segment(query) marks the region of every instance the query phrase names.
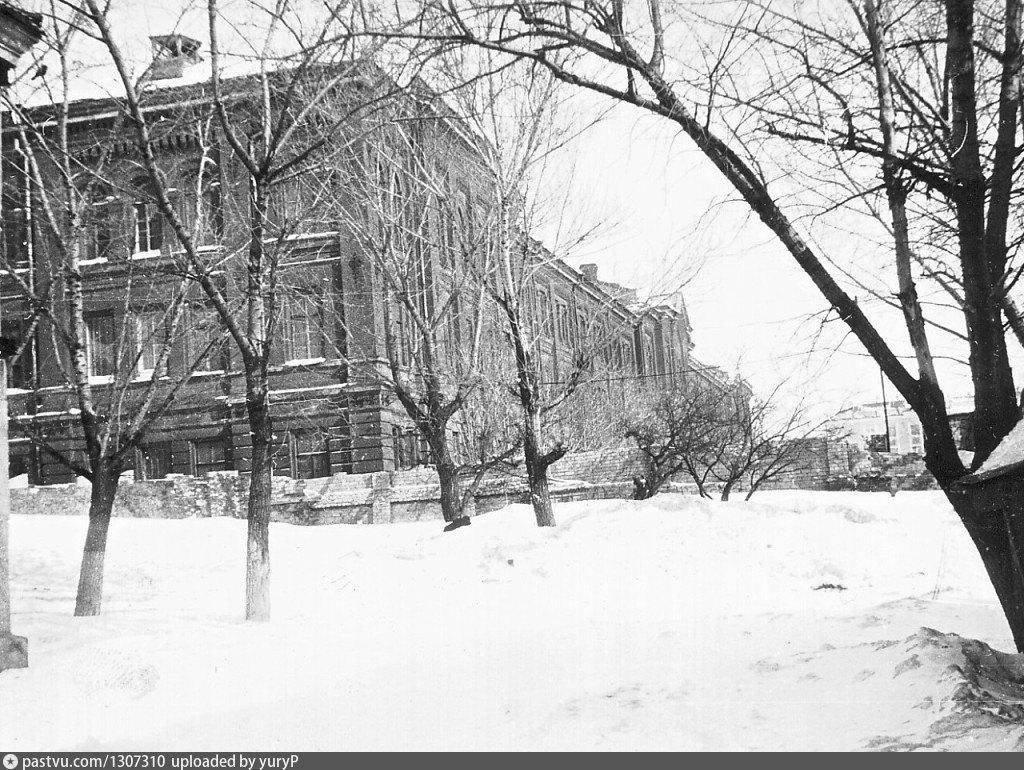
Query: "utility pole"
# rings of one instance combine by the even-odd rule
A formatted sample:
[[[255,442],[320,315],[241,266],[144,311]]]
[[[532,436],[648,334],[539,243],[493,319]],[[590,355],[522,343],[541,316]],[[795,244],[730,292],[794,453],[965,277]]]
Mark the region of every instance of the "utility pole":
[[[883,411],[885,423],[886,451],[888,453],[892,452],[891,447],[890,428],[887,403],[885,388],[885,378],[884,371],[880,368],[881,391]]]
[[[10,347],[7,340],[0,339],[0,670],[28,667],[28,639],[12,634],[9,574],[9,515],[10,511],[8,443],[7,380],[7,365],[2,353]],[[5,2],[0,2],[0,88],[5,89],[10,85],[10,74],[21,56],[42,38],[41,14],[27,13]],[[0,157],[2,157],[2,133],[3,121],[0,119]],[[0,188],[4,181],[0,172]]]

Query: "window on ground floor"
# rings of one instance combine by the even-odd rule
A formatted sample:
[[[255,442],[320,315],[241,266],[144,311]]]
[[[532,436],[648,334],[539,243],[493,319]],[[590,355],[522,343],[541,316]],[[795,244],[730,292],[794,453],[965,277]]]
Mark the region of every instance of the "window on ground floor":
[[[227,443],[224,439],[220,438],[194,440],[191,444],[192,475],[200,475],[215,471],[224,471],[232,469]]]
[[[321,431],[309,430],[311,431],[293,431],[290,436],[291,441],[292,471],[291,475],[295,478],[319,478],[329,476],[331,472],[331,441],[329,435]]]
[[[140,480],[164,479],[172,471],[172,463],[171,446],[169,442],[149,442],[143,446],[137,449],[135,455],[135,479]]]

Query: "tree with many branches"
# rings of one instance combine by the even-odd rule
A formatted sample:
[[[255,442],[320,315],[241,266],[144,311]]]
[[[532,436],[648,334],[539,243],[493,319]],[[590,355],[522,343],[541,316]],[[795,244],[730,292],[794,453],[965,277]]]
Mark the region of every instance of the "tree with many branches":
[[[1024,649],[1024,502],[995,522],[976,490],[959,482],[987,458],[1019,420],[1017,392],[1009,362],[1007,330],[1020,327],[1012,293],[1022,266],[1016,256],[1022,232],[1017,202],[1021,193],[1021,0],[947,0],[931,3],[871,0],[808,4],[744,0],[722,3],[624,2],[488,2],[423,0],[419,34],[435,41],[481,48],[528,61],[560,80],[671,121],[702,152],[821,293],[822,299],[872,357],[922,422],[927,464],[977,546],[1019,649]],[[965,467],[952,437],[935,351],[937,336],[951,332],[965,349],[973,388],[975,454],[970,468]],[[880,215],[873,226],[885,270],[856,261],[835,238],[825,245],[796,226],[809,207],[816,207],[816,220],[803,219],[805,229],[830,218],[847,224],[865,201]],[[875,275],[889,275],[888,295],[903,321],[904,335],[883,331],[883,314],[856,300],[852,286]],[[933,286],[957,299],[952,312],[938,312],[929,302]],[[797,156],[803,173],[791,174],[785,163]],[[914,369],[900,355],[909,347]]]
[[[17,332],[19,345],[10,363],[23,375],[22,387],[34,388],[39,367],[46,364],[64,384],[58,391],[26,395],[30,407],[11,422],[15,431],[31,442],[36,459],[56,461],[91,484],[88,520],[74,614],[91,617],[101,612],[106,545],[120,475],[145,458],[145,439],[158,419],[169,411],[194,372],[215,351],[216,336],[199,349],[184,351],[181,343],[192,320],[190,278],[179,273],[154,273],[146,263],[127,258],[140,245],[109,227],[123,211],[116,205],[123,199],[151,202],[148,186],[130,174],[138,160],[115,151],[124,124],[119,118],[83,137],[70,129],[70,94],[76,73],[73,58],[78,26],[53,4],[44,19],[47,47],[36,50],[36,56],[52,55],[60,65],[53,84],[44,85],[49,106],[30,109],[17,100],[24,88],[3,94],[9,118],[4,124],[4,142],[11,148],[4,160],[4,252],[0,263],[8,298],[5,322]],[[123,284],[118,313],[96,316],[96,292],[86,290],[89,277],[116,273]],[[42,350],[52,351],[44,362]]]

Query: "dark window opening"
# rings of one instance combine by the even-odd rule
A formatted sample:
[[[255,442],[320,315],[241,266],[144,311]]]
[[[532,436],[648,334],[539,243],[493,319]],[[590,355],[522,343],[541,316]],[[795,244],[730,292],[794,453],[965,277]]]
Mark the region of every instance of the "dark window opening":
[[[140,376],[147,376],[153,373],[167,343],[167,330],[164,310],[139,310],[134,312],[135,328],[135,339],[137,359],[137,371]]]
[[[16,358],[8,358],[7,363],[7,387],[30,390],[34,388],[34,339],[30,339]],[[25,335],[28,325],[19,319],[7,319],[0,324],[0,336],[12,340],[20,348],[25,342]]]
[[[331,443],[328,434],[316,431],[298,431],[291,434],[293,457],[293,478],[319,478],[331,475]]]
[[[232,464],[230,459],[226,442],[221,438],[196,440],[191,443],[192,465],[192,475],[202,475],[210,472],[232,470]]]
[[[86,357],[87,375],[94,377],[112,376],[115,372],[116,366],[116,331],[113,315],[109,314],[90,316],[85,318],[86,330]]]
[[[167,442],[152,442],[136,450],[135,475],[136,480],[148,480],[165,478],[172,471],[172,461],[171,444]]]
[[[190,325],[188,337],[188,350],[189,364],[195,372],[213,372],[225,370],[225,331],[219,316],[215,311],[202,308],[193,308],[190,314]]]
[[[115,256],[115,249],[119,236],[115,213],[116,200],[111,187],[99,183],[92,190],[85,215],[86,227],[88,235],[86,244],[85,257],[90,260],[108,259]]]

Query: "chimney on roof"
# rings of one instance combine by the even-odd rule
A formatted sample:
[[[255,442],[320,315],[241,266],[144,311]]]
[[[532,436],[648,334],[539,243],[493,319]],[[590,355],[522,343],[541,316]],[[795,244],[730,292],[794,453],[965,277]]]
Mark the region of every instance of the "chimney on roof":
[[[185,69],[202,61],[198,53],[202,42],[180,34],[150,36],[153,53],[153,59],[150,69],[150,79],[155,80],[171,79],[181,77]]]
[[[580,271],[585,282],[592,283],[597,283],[597,275],[598,265],[593,263],[588,263],[580,266]]]

